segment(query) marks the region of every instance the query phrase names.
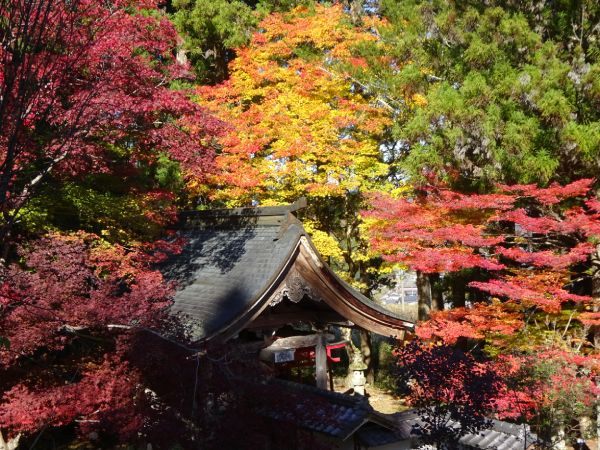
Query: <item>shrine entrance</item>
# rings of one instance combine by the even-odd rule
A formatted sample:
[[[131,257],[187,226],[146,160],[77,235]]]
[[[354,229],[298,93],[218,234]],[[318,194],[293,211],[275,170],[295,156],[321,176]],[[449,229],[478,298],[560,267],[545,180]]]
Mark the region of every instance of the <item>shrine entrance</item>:
[[[260,351],[259,358],[273,367],[278,377],[298,382],[304,382],[301,369],[307,367],[315,367],[315,377],[317,387],[334,391],[332,370],[335,363],[340,363],[342,359],[341,352],[346,352],[346,347],[349,343],[344,340],[337,340],[333,334],[329,333],[312,334],[278,338],[270,345]]]

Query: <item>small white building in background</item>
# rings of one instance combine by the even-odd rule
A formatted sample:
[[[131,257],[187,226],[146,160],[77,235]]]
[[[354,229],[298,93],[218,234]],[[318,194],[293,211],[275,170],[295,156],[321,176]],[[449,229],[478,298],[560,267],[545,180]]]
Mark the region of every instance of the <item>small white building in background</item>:
[[[396,270],[393,275],[393,280],[390,287],[386,286],[382,288],[375,294],[378,301],[385,305],[402,305],[400,306],[415,304],[418,302],[417,281],[416,273],[411,271]]]

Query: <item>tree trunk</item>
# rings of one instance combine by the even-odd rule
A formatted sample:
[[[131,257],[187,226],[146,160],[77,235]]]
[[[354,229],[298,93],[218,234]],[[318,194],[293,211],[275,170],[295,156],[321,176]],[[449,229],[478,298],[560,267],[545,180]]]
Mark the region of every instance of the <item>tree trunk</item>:
[[[429,274],[430,283],[432,291],[432,311],[440,311],[444,310],[444,305],[443,292],[440,286],[440,274]]]
[[[438,289],[434,289],[434,282],[440,279],[438,274],[429,275],[418,271],[417,276],[418,306],[418,318],[420,321],[428,319],[432,311],[444,310],[442,291]]]
[[[453,278],[452,286],[451,291],[452,289],[452,307],[456,308],[460,307],[464,307],[466,304],[466,281],[463,277]]]
[[[431,288],[429,279],[427,275],[422,273],[423,272],[418,271],[416,280],[418,297],[418,320],[422,321],[428,319],[431,311],[431,306],[432,302],[431,295]]]
[[[371,335],[368,331],[361,329],[360,332],[360,349],[364,363],[366,364],[367,368],[365,372],[365,376],[368,383],[373,384],[374,382],[374,361],[372,355],[372,346]]]
[[[218,49],[215,45],[214,52],[215,82],[219,83],[227,79],[229,75],[229,52],[223,45],[219,45]]]

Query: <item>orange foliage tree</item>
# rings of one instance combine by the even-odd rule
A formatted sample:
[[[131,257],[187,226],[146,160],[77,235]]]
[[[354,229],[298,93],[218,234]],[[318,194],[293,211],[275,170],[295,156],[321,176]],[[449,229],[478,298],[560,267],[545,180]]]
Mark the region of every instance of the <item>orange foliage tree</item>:
[[[362,42],[376,40],[367,21],[359,28],[350,23],[339,4],[329,7],[317,5],[313,9],[297,8],[288,13],[270,15],[262,21],[248,46],[238,51],[238,56],[230,65],[230,78],[220,85],[198,88],[199,102],[232,126],[219,141],[221,149],[216,161],[218,170],[209,187],[191,184],[197,194],[229,206],[268,205],[292,202],[302,196],[307,196],[309,206],[303,220],[323,255],[361,288],[366,288],[368,255],[357,212],[364,206],[365,194],[375,189],[386,189],[389,168],[382,158],[378,144],[391,120],[385,111],[365,96],[346,76],[345,68],[362,64],[363,60],[353,57],[353,48]]]

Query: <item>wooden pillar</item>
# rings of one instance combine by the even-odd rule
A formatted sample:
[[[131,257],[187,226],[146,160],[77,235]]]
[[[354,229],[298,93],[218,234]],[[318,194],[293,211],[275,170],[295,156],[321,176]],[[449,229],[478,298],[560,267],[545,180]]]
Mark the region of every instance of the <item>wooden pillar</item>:
[[[316,386],[321,389],[327,390],[327,365],[326,342],[326,338],[322,330],[317,331],[317,340],[315,350],[316,378]]]
[[[328,365],[329,384],[329,390],[333,392],[335,391],[334,386],[334,380],[331,366],[328,362],[327,367]]]

